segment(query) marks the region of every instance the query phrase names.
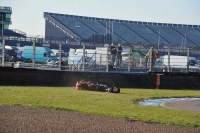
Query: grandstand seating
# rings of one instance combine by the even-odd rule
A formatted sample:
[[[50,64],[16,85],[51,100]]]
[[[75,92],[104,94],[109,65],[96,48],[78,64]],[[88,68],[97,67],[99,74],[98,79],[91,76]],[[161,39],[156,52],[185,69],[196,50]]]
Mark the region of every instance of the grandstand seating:
[[[144,44],[148,42],[142,38],[134,32],[126,27],[126,26],[121,23],[117,22],[116,22],[111,23],[113,24],[113,33],[115,33],[121,37],[129,43],[134,43],[139,42]],[[104,24],[105,26],[105,21],[103,22]]]
[[[94,34],[96,33],[88,27],[83,24],[83,23],[79,21],[75,18],[66,17],[68,18],[66,18],[58,16],[53,17],[58,20],[67,27],[80,36],[85,40],[89,40],[91,39],[91,35]]]
[[[190,45],[190,42],[197,45],[198,44],[200,44],[200,32],[195,29],[196,28],[186,27],[173,27],[174,29],[185,37],[187,38],[185,39],[189,40],[185,43],[187,44],[188,42]]]
[[[153,44],[157,44],[158,42],[158,35],[151,30],[147,27],[144,25],[132,23],[124,23],[124,25],[125,25],[133,31],[147,40],[149,40],[147,41]],[[162,39],[161,40],[162,42]]]
[[[87,26],[94,31],[95,31],[96,34],[101,35],[111,34],[113,39],[113,40],[121,42],[122,41],[126,41],[122,39],[122,38],[115,34],[112,34],[111,31],[112,30],[110,25],[109,27],[108,24],[110,22],[107,22],[103,20],[99,21],[95,20],[90,21],[92,20],[85,18],[79,18],[78,20],[82,22],[83,24]]]
[[[76,19],[78,20],[91,29],[97,34],[102,35],[104,35],[106,30],[105,27],[104,27],[101,25],[96,21],[92,21],[88,19],[83,19],[85,18],[82,19],[78,18],[80,19]]]
[[[166,43],[174,45],[181,45],[182,37],[179,33],[176,32],[168,26],[162,26],[158,25],[156,26],[152,25],[148,25],[148,27],[158,34],[160,34],[160,35],[164,40],[165,38],[165,42],[163,43]]]
[[[92,41],[91,39],[92,35],[104,35],[108,33],[111,33],[113,42],[125,42],[129,44],[139,43],[140,44],[144,45],[148,44],[153,45],[157,45],[158,43],[165,46],[167,45],[180,46],[192,47],[196,46],[200,47],[200,26],[196,25],[187,25],[159,23],[142,22],[134,21],[130,21],[110,19],[101,18],[89,17],[70,15],[47,13],[45,11],[44,16],[48,18],[52,17],[53,18],[57,21],[58,25],[62,25],[68,29],[76,38],[80,38],[80,41]]]

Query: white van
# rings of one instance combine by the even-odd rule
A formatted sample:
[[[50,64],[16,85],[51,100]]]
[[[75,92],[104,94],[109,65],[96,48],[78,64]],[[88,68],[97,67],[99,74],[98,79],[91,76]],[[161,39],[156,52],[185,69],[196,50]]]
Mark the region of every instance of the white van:
[[[169,65],[170,69],[170,71],[178,71],[183,72],[187,70],[187,63],[188,61],[189,62],[189,71],[194,72],[200,72],[200,64],[197,59],[193,57],[189,57],[189,61],[188,60],[188,57],[187,56],[183,56],[171,55],[170,56],[166,55],[165,56],[161,56],[155,63],[155,67],[158,71],[160,69],[162,71],[167,71]]]

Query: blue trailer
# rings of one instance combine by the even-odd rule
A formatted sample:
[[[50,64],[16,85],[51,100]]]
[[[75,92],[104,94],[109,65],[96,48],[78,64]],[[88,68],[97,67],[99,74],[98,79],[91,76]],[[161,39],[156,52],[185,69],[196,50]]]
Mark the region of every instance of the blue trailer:
[[[46,47],[37,47],[36,45],[35,50],[35,62],[38,63],[48,63],[46,62],[50,60],[52,61],[56,61],[54,62],[58,61],[58,59],[55,54],[54,54],[50,48]],[[27,62],[29,61],[32,62],[33,60],[33,46],[24,46],[24,48],[22,54],[22,59]]]

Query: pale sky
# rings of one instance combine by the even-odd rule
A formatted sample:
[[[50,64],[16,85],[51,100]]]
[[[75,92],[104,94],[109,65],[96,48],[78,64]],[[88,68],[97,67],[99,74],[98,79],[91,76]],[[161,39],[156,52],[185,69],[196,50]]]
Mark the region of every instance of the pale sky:
[[[183,24],[200,25],[200,0],[0,0],[0,6],[7,6],[12,7],[12,25],[8,28],[13,29],[17,29],[22,31],[30,35],[45,35],[45,20],[42,13],[47,12],[75,15],[103,18],[119,19],[124,20],[138,21],[149,22],[170,23],[179,24]]]

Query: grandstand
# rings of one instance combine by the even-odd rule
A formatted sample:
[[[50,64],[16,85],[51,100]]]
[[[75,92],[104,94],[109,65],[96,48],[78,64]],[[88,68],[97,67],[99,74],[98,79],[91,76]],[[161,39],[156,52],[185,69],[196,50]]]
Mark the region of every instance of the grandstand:
[[[45,34],[45,38],[48,39],[53,36],[58,38],[61,37],[66,37],[66,38],[82,42],[89,42],[101,44],[104,44],[112,42],[119,42],[130,45],[135,44],[139,44],[143,46],[155,45],[155,46],[159,45],[159,47],[163,47],[167,46],[174,47],[181,47],[194,48],[192,47],[200,48],[200,25],[189,25],[177,24],[159,23],[145,22],[122,20],[112,19],[100,18],[81,16],[62,14],[44,12],[44,17],[46,21]],[[102,37],[99,40],[98,37]]]

